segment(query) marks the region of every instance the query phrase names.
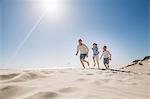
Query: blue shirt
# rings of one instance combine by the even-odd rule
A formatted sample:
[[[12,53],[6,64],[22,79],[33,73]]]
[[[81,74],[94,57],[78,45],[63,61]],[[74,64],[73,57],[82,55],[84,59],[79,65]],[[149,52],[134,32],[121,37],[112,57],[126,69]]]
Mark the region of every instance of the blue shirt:
[[[92,48],[93,52],[93,55],[98,55],[99,53],[97,46],[96,48]]]

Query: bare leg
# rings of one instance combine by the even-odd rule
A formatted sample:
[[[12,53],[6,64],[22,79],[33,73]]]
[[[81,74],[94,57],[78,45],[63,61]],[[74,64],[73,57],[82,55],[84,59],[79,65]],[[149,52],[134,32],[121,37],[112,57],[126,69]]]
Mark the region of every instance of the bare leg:
[[[99,61],[97,60],[98,69],[100,69],[99,65]]]
[[[105,64],[104,64],[106,68],[107,70],[107,65]]]
[[[89,62],[85,60],[82,61],[85,62],[88,64],[89,67]]]
[[[100,69],[99,66],[99,59],[96,58],[96,62],[98,66],[98,69]]]
[[[83,67],[84,69],[85,67],[82,59],[81,61],[80,61]]]
[[[108,68],[109,70],[109,64],[107,64]]]
[[[94,68],[96,64],[95,62],[95,58],[93,57],[94,66],[93,64]]]
[[[88,61],[87,60],[88,67],[90,65]]]

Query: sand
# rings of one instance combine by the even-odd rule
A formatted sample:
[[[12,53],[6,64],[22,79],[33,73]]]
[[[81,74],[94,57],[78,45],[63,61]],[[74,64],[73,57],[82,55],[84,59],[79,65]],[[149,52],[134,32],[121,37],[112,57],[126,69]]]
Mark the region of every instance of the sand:
[[[135,64],[131,66],[116,70],[105,70],[103,69],[99,70],[95,68],[96,69],[90,69],[88,68],[83,70],[83,69],[75,68],[69,69],[71,68],[65,69],[50,69],[18,70],[0,70],[0,99],[150,99],[150,61],[148,60],[144,60],[146,61],[142,61],[143,65]]]

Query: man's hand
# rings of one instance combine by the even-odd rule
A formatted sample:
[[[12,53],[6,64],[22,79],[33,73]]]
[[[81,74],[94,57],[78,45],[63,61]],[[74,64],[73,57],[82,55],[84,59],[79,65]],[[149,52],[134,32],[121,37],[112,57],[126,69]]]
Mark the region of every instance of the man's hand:
[[[77,56],[78,54],[78,50],[75,55]]]

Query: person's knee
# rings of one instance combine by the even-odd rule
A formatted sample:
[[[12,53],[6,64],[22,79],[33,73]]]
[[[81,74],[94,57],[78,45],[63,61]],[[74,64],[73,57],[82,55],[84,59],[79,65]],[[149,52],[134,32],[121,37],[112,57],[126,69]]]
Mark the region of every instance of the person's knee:
[[[100,60],[96,59],[97,62],[100,62],[98,61]]]
[[[81,61],[86,62],[86,60],[84,59]]]
[[[95,60],[95,57],[93,57],[93,60]]]
[[[80,59],[80,62],[83,62],[83,59]]]

